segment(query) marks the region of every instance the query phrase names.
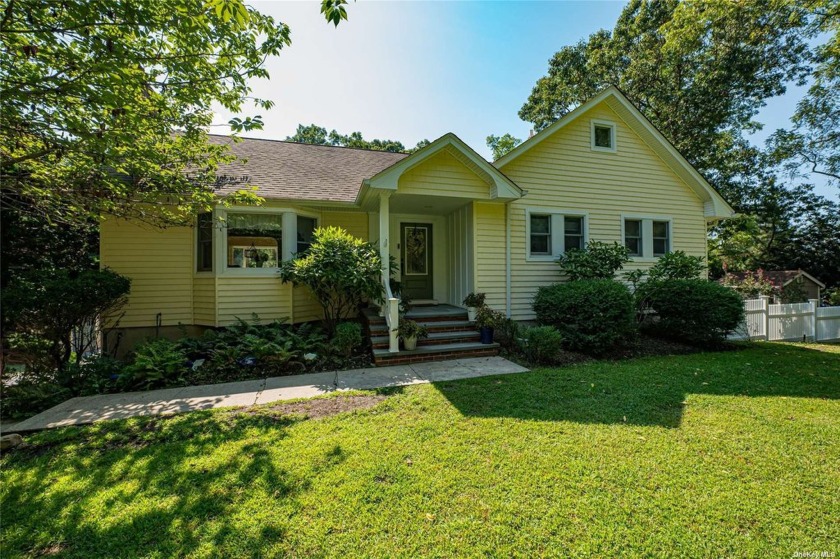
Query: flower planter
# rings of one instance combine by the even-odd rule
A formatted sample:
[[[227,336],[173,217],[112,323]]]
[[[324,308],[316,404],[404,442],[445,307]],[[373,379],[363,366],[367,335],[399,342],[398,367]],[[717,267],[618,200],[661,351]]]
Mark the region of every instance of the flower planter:
[[[475,322],[477,312],[477,308],[475,307],[467,307],[468,316],[468,320],[471,322]]]
[[[415,350],[417,345],[417,337],[415,336],[413,337],[408,337],[403,339],[403,344],[405,349],[408,350]]]
[[[494,336],[494,329],[488,326],[484,326],[479,329],[480,335],[480,342],[483,344],[492,344]]]

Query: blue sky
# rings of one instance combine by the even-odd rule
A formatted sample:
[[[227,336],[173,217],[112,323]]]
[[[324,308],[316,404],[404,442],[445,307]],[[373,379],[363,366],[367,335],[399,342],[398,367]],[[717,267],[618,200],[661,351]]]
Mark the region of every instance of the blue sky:
[[[244,114],[262,114],[265,128],[248,136],[282,139],[292,134],[299,123],[313,123],[344,133],[360,130],[366,138],[397,139],[410,147],[423,138],[432,140],[451,130],[487,158],[491,156],[485,144],[486,135],[509,132],[522,139],[528,136],[530,125],[516,116],[538,78],[546,73],[548,59],[562,46],[575,43],[601,28],[612,29],[624,3],[611,1],[567,2],[469,2],[443,1],[393,2],[361,0],[348,4],[349,19],[335,28],[321,17],[318,2],[253,1],[254,7],[291,26],[292,46],[266,63],[272,79],[254,82],[255,96],[275,100],[276,106],[269,111],[251,109]],[[755,138],[760,142],[776,128],[786,126],[803,89],[791,88],[786,96],[770,100],[757,119],[767,126]],[[216,122],[225,123],[231,115],[219,111]],[[825,187],[820,193],[837,195]]]

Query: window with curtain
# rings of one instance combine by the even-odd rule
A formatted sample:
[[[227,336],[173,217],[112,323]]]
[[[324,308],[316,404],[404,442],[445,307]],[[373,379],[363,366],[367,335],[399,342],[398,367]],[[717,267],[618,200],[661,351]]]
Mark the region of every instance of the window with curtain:
[[[282,248],[282,215],[278,214],[246,213],[227,213],[227,256],[229,268],[276,268],[279,264],[279,258]]]

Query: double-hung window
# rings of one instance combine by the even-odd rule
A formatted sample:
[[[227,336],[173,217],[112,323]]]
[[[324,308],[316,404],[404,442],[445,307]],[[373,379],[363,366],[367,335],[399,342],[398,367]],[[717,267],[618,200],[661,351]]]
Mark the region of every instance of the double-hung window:
[[[634,219],[626,219],[624,222],[624,242],[625,246],[628,250],[630,256],[635,256],[639,257],[643,255],[643,233],[642,220]]]
[[[313,241],[314,236],[314,232],[317,227],[317,220],[314,218],[302,216],[297,216],[297,230],[296,255],[303,256],[307,253]]]
[[[628,250],[630,256],[635,258],[650,259],[661,257],[671,251],[672,222],[669,218],[661,217],[627,216],[622,221],[624,245]]]
[[[653,255],[657,257],[665,255],[670,249],[670,223],[666,221],[652,221]]]
[[[552,253],[552,248],[551,237],[552,233],[551,226],[552,216],[543,214],[530,214],[530,255],[550,256]]]
[[[585,214],[547,209],[536,208],[526,210],[528,234],[527,249],[527,258],[535,260],[551,260],[570,250],[577,249],[584,249],[586,244],[586,219]]]
[[[197,218],[197,229],[196,238],[197,242],[196,253],[196,272],[213,272],[213,249],[214,221],[212,212],[200,213]]]

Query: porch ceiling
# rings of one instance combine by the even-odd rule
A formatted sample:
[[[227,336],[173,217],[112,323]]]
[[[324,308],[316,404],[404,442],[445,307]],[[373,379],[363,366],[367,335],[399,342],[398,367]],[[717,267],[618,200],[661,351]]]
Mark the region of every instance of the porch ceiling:
[[[447,215],[460,208],[472,202],[470,198],[456,197],[446,197],[426,195],[404,194],[397,193],[390,197],[390,213],[410,214]]]

